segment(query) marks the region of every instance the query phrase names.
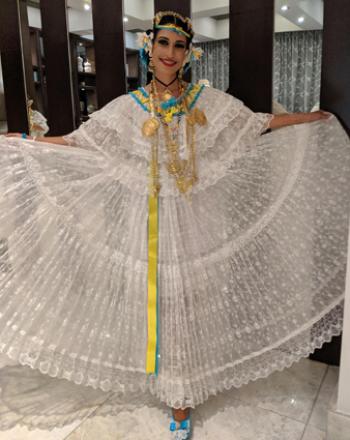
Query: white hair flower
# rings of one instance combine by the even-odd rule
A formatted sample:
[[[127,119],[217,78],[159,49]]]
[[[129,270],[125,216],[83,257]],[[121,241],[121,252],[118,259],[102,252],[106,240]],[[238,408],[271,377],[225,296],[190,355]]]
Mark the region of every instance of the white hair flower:
[[[210,87],[210,81],[207,79],[200,79],[199,81],[198,79],[198,84],[203,85],[207,87]]]
[[[200,59],[201,58],[203,54],[203,50],[199,47],[193,47],[192,50],[192,55],[193,57],[196,61]]]
[[[193,61],[198,61],[201,57],[203,53],[203,50],[199,47],[194,47],[191,42],[191,44],[189,46],[188,53],[185,60],[184,64],[190,63]]]
[[[144,50],[148,53],[150,52],[152,48],[153,33],[152,31],[149,35],[145,32],[138,32],[137,35],[137,44],[140,48]]]

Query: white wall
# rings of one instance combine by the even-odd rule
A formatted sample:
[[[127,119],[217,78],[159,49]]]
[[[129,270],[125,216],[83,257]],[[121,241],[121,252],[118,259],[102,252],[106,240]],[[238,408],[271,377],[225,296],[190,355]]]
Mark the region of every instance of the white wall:
[[[28,18],[29,26],[39,28],[41,28],[41,18],[40,11],[39,9],[28,6],[27,9],[28,14]]]

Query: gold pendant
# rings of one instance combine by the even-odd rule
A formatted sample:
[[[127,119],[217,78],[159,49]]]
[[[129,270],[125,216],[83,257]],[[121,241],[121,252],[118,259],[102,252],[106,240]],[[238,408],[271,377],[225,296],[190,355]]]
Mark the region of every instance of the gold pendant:
[[[198,123],[198,125],[203,126],[207,124],[207,119],[205,113],[201,110],[197,108],[196,107],[193,111],[193,117],[196,123]]]
[[[158,183],[159,184],[152,184],[150,190],[151,193],[153,197],[157,197],[159,195],[161,187],[162,186]]]
[[[167,169],[169,174],[175,175],[179,173],[180,171],[180,163],[179,165],[178,161],[174,161],[167,163]]]
[[[188,163],[188,161],[184,159],[180,159],[182,160],[174,160],[170,162],[167,163],[167,169],[169,173],[170,174],[175,175],[183,173],[187,167]]]
[[[171,99],[173,95],[172,94],[167,88],[162,94],[162,96],[163,100],[167,101]]]
[[[157,118],[153,117],[144,122],[142,129],[142,133],[144,137],[151,137],[155,135],[160,125],[160,124]]]
[[[193,186],[191,179],[187,179],[183,177],[181,177],[176,180],[176,182],[177,186],[180,192],[184,194],[185,193]]]
[[[186,118],[187,122],[190,126],[194,126],[196,122],[194,117],[194,113],[193,112],[189,114],[188,114]]]

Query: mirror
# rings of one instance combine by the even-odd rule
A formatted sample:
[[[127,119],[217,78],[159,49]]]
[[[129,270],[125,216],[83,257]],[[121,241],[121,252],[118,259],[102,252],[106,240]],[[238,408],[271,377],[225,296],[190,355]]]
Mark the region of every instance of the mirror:
[[[273,113],[298,112],[307,112],[319,109],[321,72],[323,13],[323,0],[275,0],[275,17],[273,95]]]

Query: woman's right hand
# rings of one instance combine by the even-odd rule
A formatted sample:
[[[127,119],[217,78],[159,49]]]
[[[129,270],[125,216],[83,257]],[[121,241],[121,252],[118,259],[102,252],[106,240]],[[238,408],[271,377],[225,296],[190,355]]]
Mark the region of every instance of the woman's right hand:
[[[22,138],[22,133],[8,133],[4,135],[7,137],[15,137]],[[27,139],[33,139],[32,137],[27,135],[26,138]]]
[[[38,142],[43,142],[55,144],[60,145],[69,146],[68,142],[61,136],[57,136],[53,137],[50,136],[46,137],[33,137],[29,135],[27,135],[24,139],[31,140]],[[6,137],[10,137],[23,138],[22,133],[9,133],[5,134]]]

